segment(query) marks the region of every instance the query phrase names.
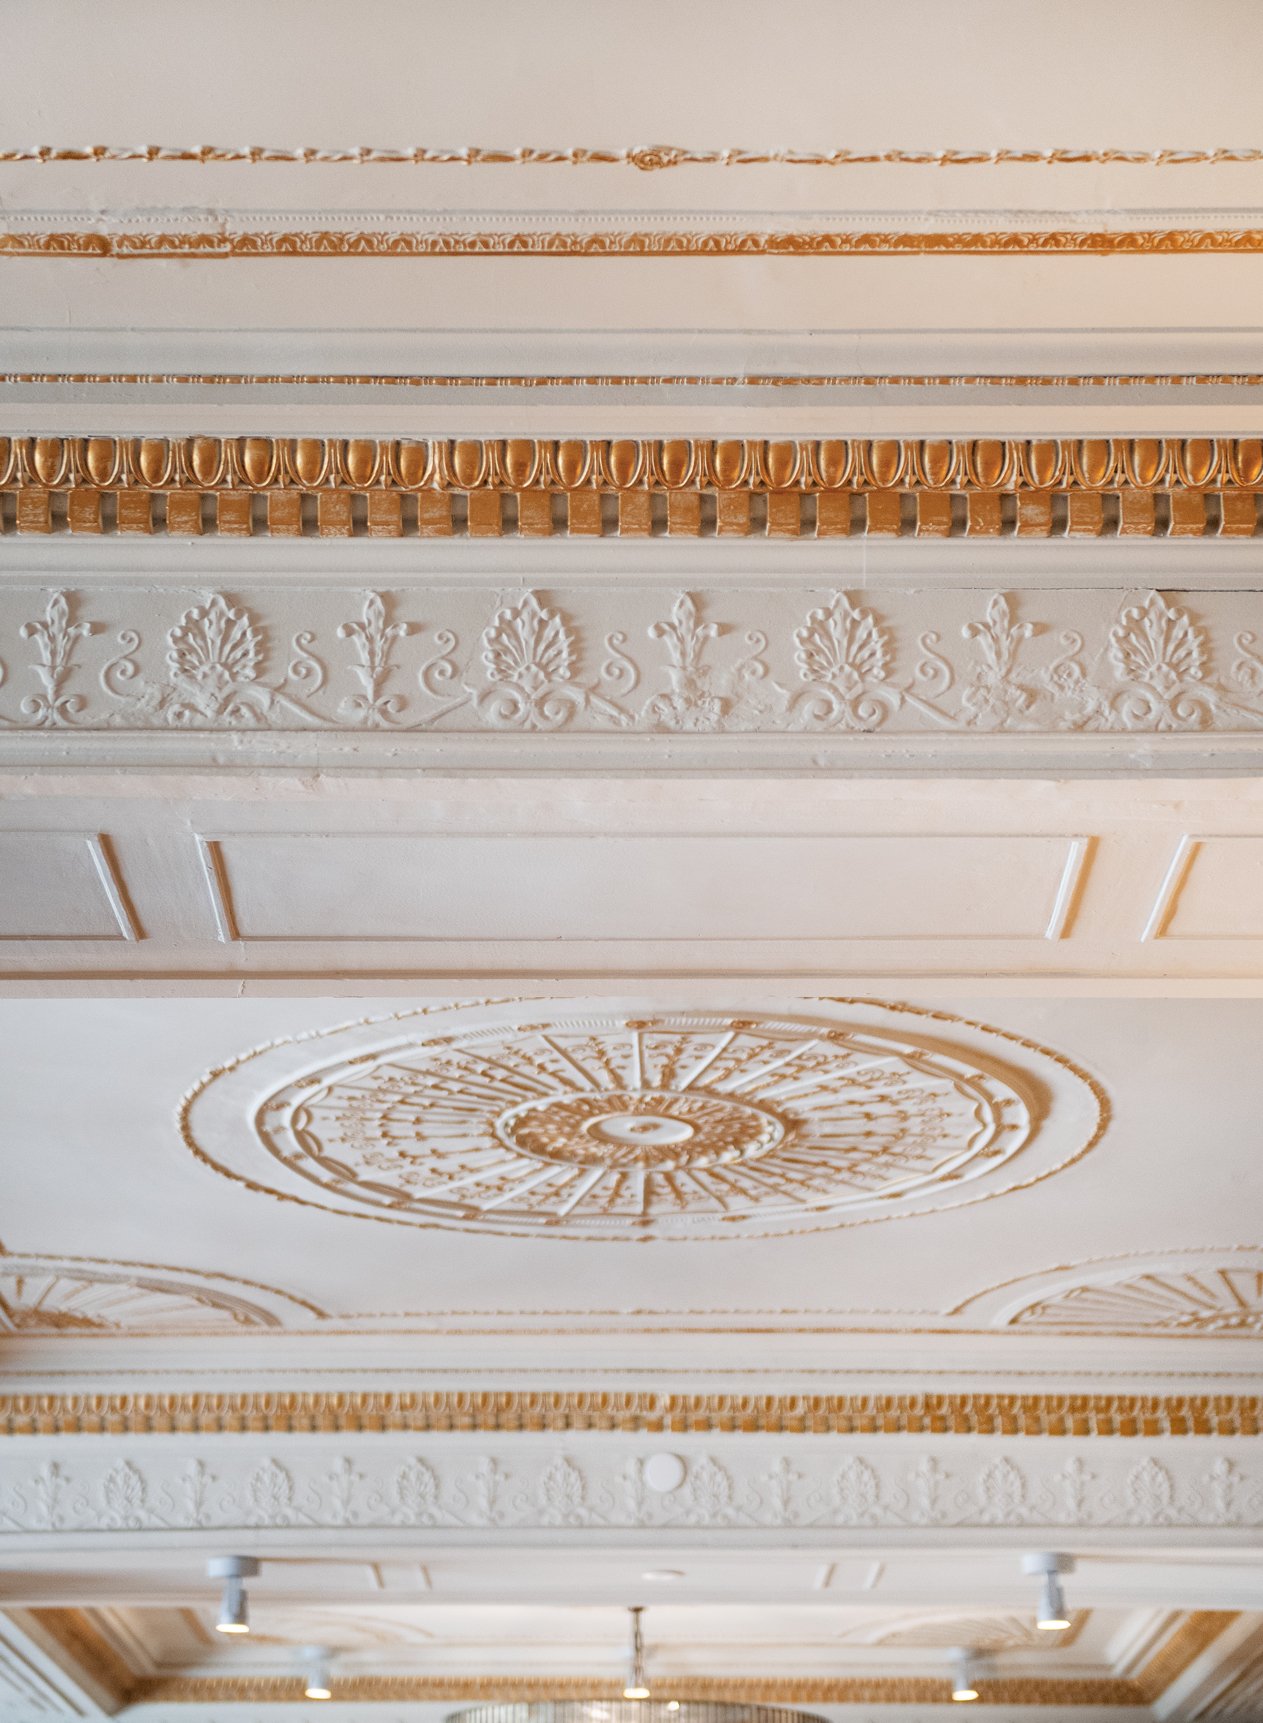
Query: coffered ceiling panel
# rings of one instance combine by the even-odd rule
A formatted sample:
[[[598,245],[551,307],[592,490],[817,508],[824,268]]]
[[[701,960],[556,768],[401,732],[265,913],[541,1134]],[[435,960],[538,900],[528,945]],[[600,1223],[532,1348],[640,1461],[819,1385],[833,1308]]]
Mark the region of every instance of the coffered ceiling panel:
[[[1089,1384],[1103,1367],[1134,1384],[1250,1377],[1259,1303],[1250,1081],[1257,1010],[1253,1002],[1089,1001],[780,999],[744,990],[696,1005],[649,996],[466,1003],[358,1001],[353,1015],[327,1000],[10,1001],[2,1006],[9,1060],[3,1138],[9,1170],[4,1246],[12,1371],[139,1369],[181,1327],[206,1335],[183,1365],[249,1380],[263,1356],[287,1372],[372,1366],[390,1378],[410,1358],[468,1381],[564,1380],[571,1364],[599,1377],[700,1387],[707,1375],[832,1380],[843,1356],[852,1381],[1023,1375]],[[1208,1188],[1189,1144],[1213,1143],[1217,1178]]]

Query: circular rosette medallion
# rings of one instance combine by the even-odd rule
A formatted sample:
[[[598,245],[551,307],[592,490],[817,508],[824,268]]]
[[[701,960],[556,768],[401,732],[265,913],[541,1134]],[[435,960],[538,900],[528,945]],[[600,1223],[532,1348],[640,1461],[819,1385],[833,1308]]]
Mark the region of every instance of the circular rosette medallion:
[[[1100,1124],[1096,1095],[1068,1062],[1028,1043],[940,1015],[858,1002],[809,1002],[811,1011],[752,1015],[665,1011],[632,1004],[519,1001],[490,1005],[438,1007],[261,1049],[210,1075],[185,1103],[185,1133],[196,1150],[225,1172],[300,1200],[393,1222],[590,1239],[694,1238],[791,1232],[961,1204],[1040,1177],[1087,1147]]]

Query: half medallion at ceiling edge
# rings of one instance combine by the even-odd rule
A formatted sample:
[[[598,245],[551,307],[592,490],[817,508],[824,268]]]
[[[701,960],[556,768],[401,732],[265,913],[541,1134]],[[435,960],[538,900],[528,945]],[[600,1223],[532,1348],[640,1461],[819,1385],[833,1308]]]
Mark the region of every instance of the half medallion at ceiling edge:
[[[1105,1123],[1102,1096],[1091,1080],[1061,1055],[1013,1035],[937,1012],[860,1000],[801,1000],[740,1012],[660,1010],[643,1000],[535,1000],[436,1006],[356,1023],[253,1050],[207,1074],[181,1104],[181,1126],[188,1146],[215,1169],[273,1196],[363,1218],[503,1235],[598,1240],[716,1239],[798,1233],[956,1207],[1028,1185],[1071,1162],[1095,1143]]]

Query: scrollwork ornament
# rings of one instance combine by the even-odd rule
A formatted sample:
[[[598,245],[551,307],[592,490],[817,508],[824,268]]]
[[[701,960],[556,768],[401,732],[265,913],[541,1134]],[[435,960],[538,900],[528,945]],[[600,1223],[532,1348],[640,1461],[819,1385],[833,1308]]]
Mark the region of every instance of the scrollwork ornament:
[[[810,686],[794,702],[794,727],[817,729],[843,728],[862,731],[877,729],[899,705],[899,694],[883,686],[891,659],[890,636],[879,624],[871,610],[857,610],[846,593],[833,593],[829,606],[810,610],[803,625],[794,632],[795,661],[801,680]]]
[[[481,690],[470,689],[479,718],[493,727],[545,731],[559,730],[584,713],[622,728],[628,721],[625,711],[577,678],[578,648],[576,633],[559,610],[545,606],[533,591],[526,591],[516,603],[499,608],[482,634],[480,659],[487,686]]]
[[[962,695],[962,708],[967,722],[986,729],[997,729],[1010,726],[1028,713],[1035,700],[1035,690],[1019,680],[1016,673],[1020,645],[1037,634],[1037,625],[1029,622],[1015,622],[1007,595],[997,593],[992,597],[983,620],[967,623],[962,630],[963,638],[976,643],[980,661],[973,669],[969,683]]]
[[[402,695],[387,695],[383,688],[393,669],[392,648],[394,642],[406,638],[416,630],[410,622],[387,622],[385,599],[380,593],[369,591],[364,596],[362,619],[343,622],[338,629],[338,637],[353,642],[359,661],[351,668],[362,684],[362,693],[346,697],[339,710],[355,721],[369,727],[383,727],[397,722],[406,707]]]
[[[36,642],[39,661],[31,667],[43,686],[43,693],[23,699],[21,710],[33,728],[50,728],[74,723],[86,709],[87,701],[83,695],[66,693],[66,684],[75,667],[74,650],[76,644],[96,633],[96,625],[90,622],[72,622],[68,594],[58,589],[48,597],[44,619],[28,621],[20,629],[21,639]]]
[[[668,660],[664,670],[670,689],[649,697],[640,714],[641,727],[710,735],[727,730],[781,729],[788,703],[786,692],[775,683],[764,656],[770,642],[763,630],[749,629],[744,635],[745,655],[726,668],[710,663],[709,650],[727,631],[724,625],[702,620],[702,607],[695,593],[678,593],[668,618],[656,620],[648,629],[649,638],[664,643]]]
[[[43,598],[43,615],[31,620],[28,595],[8,626],[31,650],[21,669],[36,678],[40,690],[0,710],[3,730],[329,731],[657,733],[699,738],[730,733],[799,735],[932,732],[1007,734],[1254,732],[1263,727],[1263,630],[1248,626],[1250,597],[1231,592],[1200,595],[1197,613],[1176,594],[1125,594],[1114,608],[1097,593],[1048,592],[1037,615],[1033,596],[996,591],[977,614],[972,594],[887,590],[881,615],[842,590],[807,596],[786,622],[769,626],[783,600],[732,592],[677,591],[661,616],[637,590],[521,595],[490,604],[471,586],[448,593],[441,614],[427,624],[393,611],[389,594],[361,591],[351,620],[318,594],[266,604],[250,594],[177,595],[167,611],[151,593],[137,621],[96,621],[89,594],[58,590]],[[94,651],[90,642],[108,628],[112,646]],[[601,648],[586,665],[583,641],[590,637]]]
[[[293,683],[307,698],[319,692],[325,681],[325,666],[312,654],[313,632],[300,629],[291,642],[292,657],[282,680],[272,685],[262,678],[266,655],[266,633],[248,608],[234,606],[223,593],[209,593],[200,604],[187,609],[167,634],[166,680],[159,684],[142,677],[137,657],[142,643],[138,630],[124,629],[116,636],[120,651],[100,670],[101,689],[123,705],[112,717],[116,724],[159,722],[179,728],[250,727],[274,726],[283,719],[304,727],[321,722],[321,715],[289,691]]]

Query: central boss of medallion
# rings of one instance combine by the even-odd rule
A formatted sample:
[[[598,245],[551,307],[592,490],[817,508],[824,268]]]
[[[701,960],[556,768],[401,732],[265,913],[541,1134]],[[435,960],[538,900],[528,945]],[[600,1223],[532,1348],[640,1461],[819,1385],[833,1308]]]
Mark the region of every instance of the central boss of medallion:
[[[789,1126],[767,1107],[706,1092],[685,1093],[647,1089],[586,1093],[533,1099],[504,1111],[493,1124],[502,1143],[539,1161],[630,1170],[699,1167],[759,1158],[784,1140]]]

